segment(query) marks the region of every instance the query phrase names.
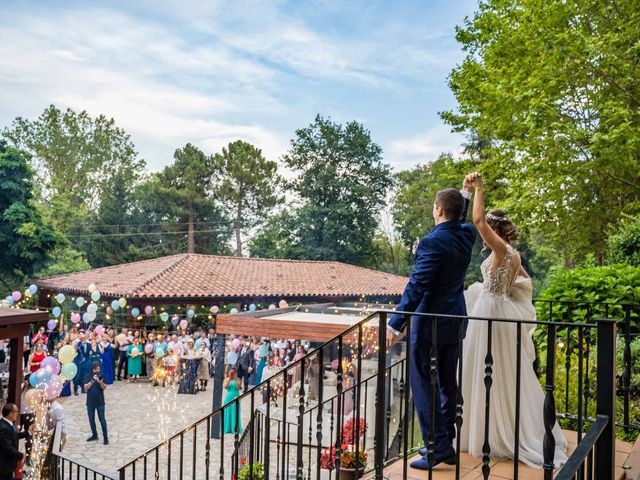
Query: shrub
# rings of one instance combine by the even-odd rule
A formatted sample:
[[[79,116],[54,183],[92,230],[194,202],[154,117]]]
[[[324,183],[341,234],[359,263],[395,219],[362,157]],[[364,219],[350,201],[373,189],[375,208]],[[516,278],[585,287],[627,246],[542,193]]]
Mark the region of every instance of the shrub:
[[[607,240],[607,260],[611,263],[626,263],[635,266],[640,266],[640,216],[636,216],[622,223],[618,231],[609,236]]]
[[[569,305],[558,303],[554,304],[551,320],[560,321],[585,321],[600,317],[606,317],[620,319],[624,318],[624,308],[620,305],[606,307],[604,303],[640,303],[640,267],[620,264],[615,265],[578,268],[571,270],[563,268],[554,270],[547,281],[546,287],[537,298],[544,300],[586,302],[578,308],[572,308],[570,318],[568,315]],[[549,304],[539,301],[536,305],[538,320],[550,320]],[[635,330],[640,331],[640,312],[632,310],[632,320]],[[599,305],[587,305],[587,302],[599,302]]]

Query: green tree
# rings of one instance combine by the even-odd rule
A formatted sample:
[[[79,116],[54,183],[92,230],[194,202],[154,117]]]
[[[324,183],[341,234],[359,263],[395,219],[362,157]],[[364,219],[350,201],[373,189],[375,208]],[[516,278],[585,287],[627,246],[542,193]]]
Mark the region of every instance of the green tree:
[[[170,201],[176,207],[185,212],[187,229],[187,249],[189,253],[195,253],[195,224],[198,214],[205,210],[215,208],[212,192],[213,188],[213,165],[210,157],[189,142],[181,149],[177,149],[174,154],[174,164],[165,167],[159,175],[159,179],[163,190],[161,194],[166,198],[165,204]]]
[[[164,183],[159,175],[153,175],[136,190],[133,201],[134,208],[131,221],[137,227],[128,227],[129,231],[141,232],[146,234],[135,237],[142,240],[131,247],[131,256],[136,255],[140,258],[148,258],[188,251],[189,238],[192,234],[194,251],[198,253],[227,255],[231,253],[229,242],[231,235],[230,223],[220,208],[216,206],[215,199],[208,196],[196,198],[192,220],[193,227],[189,229],[189,213],[183,209],[181,202],[175,202],[175,192]]]
[[[30,153],[37,178],[36,200],[49,205],[47,216],[61,231],[66,232],[70,226],[84,223],[87,212],[97,209],[104,198],[114,176],[126,176],[136,180],[144,169],[144,161],[140,160],[128,134],[115,125],[115,121],[102,115],[93,118],[84,111],[77,113],[70,109],[63,112],[52,104],[35,121],[19,117],[15,119],[11,127],[4,130],[3,135],[11,144]]]
[[[182,149],[176,150],[173,164],[165,167],[150,183],[143,198],[147,202],[140,205],[142,211],[155,212],[152,216],[160,222],[178,223],[183,231],[186,226],[186,248],[189,253],[218,253],[227,252],[226,243],[228,242],[229,226],[228,219],[224,216],[216,202],[214,189],[215,171],[212,158],[193,145],[188,144]]]
[[[635,213],[639,210],[640,173],[640,64],[637,60],[640,41],[640,10],[634,2],[605,2],[598,0],[585,0],[577,2],[542,2],[531,0],[482,0],[477,13],[456,31],[467,58],[451,73],[450,86],[458,101],[458,110],[443,113],[442,117],[458,131],[472,130],[482,138],[493,138],[490,158],[483,166],[483,173],[491,172],[497,178],[502,178],[507,206],[519,223],[542,234],[563,257],[568,266],[591,252],[602,262],[605,247],[605,231],[620,218],[620,212]]]
[[[33,191],[33,173],[28,163],[28,154],[12,147],[7,146],[6,142],[0,140],[0,272],[0,277],[6,288],[19,287],[22,282],[47,265],[51,251],[63,241],[52,227],[44,222],[32,201]]]
[[[304,249],[300,246],[298,233],[300,226],[298,222],[297,212],[285,208],[284,210],[270,217],[258,233],[251,238],[249,245],[249,252],[251,257],[266,258],[276,258],[303,259],[307,258]]]
[[[299,198],[301,206],[295,212],[296,235],[292,239],[293,243],[290,248],[298,258],[306,258],[316,260],[335,260],[362,265],[369,259],[378,220],[378,213],[384,202],[391,180],[390,167],[382,162],[382,149],[372,141],[370,134],[362,125],[354,121],[344,126],[318,116],[311,125],[297,131],[289,150],[283,157],[285,165],[298,175],[288,184]]]
[[[242,245],[241,234],[252,228],[264,222],[264,217],[281,201],[276,192],[281,179],[277,173],[277,166],[276,162],[266,160],[262,154],[261,150],[246,142],[239,140],[231,143],[213,158],[213,167],[219,178],[219,183],[217,187],[217,195],[225,209],[233,220],[236,245],[236,256],[242,256]]]
[[[78,251],[67,245],[56,247],[50,254],[50,260],[47,266],[43,269],[34,274],[34,278],[42,278],[59,275],[91,269],[92,267],[88,261],[83,252]]]

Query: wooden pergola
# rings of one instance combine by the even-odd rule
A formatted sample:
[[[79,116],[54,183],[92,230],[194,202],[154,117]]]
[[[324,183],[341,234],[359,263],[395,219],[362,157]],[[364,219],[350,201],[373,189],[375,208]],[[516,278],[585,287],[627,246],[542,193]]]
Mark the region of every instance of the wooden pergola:
[[[21,387],[23,379],[23,370],[24,336],[28,334],[31,324],[39,324],[44,323],[49,319],[49,314],[45,311],[35,311],[23,309],[5,308],[0,308],[0,338],[10,340],[10,347],[11,351],[9,369],[8,401],[20,406],[21,400]]]
[[[320,304],[309,304],[270,310],[263,310],[233,314],[217,314],[216,329],[217,334],[257,337],[294,339],[315,342],[325,342],[332,339],[363,319],[367,311],[383,308],[389,308],[390,305],[354,303],[324,303]]]

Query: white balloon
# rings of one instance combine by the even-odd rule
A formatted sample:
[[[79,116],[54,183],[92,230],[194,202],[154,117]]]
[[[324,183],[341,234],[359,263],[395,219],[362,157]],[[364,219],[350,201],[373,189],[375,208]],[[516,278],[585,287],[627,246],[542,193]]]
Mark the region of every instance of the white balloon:
[[[87,312],[91,314],[92,313],[96,313],[98,308],[98,305],[94,303],[92,303],[87,306]]]

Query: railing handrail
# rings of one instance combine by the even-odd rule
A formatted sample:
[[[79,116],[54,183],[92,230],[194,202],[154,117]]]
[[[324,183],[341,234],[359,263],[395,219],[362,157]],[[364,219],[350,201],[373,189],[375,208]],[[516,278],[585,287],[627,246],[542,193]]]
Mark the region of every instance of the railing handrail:
[[[533,325],[552,325],[556,327],[568,327],[597,328],[596,323],[572,322],[559,322],[502,318],[498,319],[478,316],[462,315],[455,315],[436,313],[401,311],[390,309],[377,309],[371,312],[366,317],[350,326],[344,331],[323,343],[320,347],[280,370],[276,375],[285,375],[289,371],[303,364],[318,350],[351,333],[381,314],[392,315],[398,314],[413,317],[447,318],[460,321],[471,320],[506,323]],[[121,467],[118,471],[124,473],[126,469],[140,459],[145,457],[162,445],[168,444],[185,432],[206,421],[210,421],[215,415],[222,414],[227,405],[222,406],[200,418],[170,437],[160,444],[149,449]],[[249,389],[234,400],[236,404],[253,394],[253,390],[267,384],[274,376]],[[615,322],[615,320],[609,319],[605,321]],[[380,347],[386,348],[386,344]]]
[[[640,307],[640,303],[630,302],[609,302],[605,301],[571,300],[564,300],[548,299],[537,297],[532,299],[533,303],[540,302],[552,303],[567,304],[592,305],[606,305],[625,306]]]
[[[592,451],[601,435],[607,426],[611,419],[607,416],[603,415],[598,415],[595,421],[591,426],[583,438],[565,464],[558,473],[554,480],[569,480],[574,478],[578,471],[582,466],[587,457]]]

